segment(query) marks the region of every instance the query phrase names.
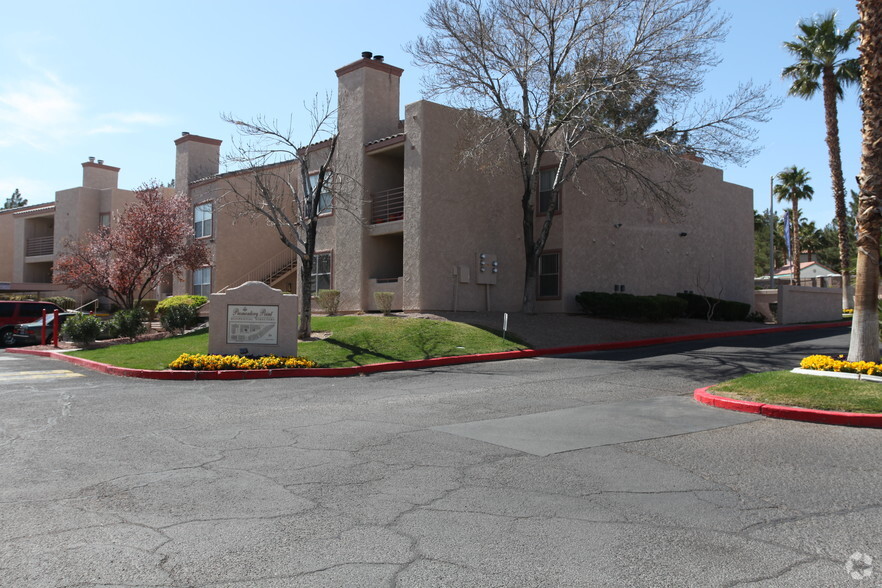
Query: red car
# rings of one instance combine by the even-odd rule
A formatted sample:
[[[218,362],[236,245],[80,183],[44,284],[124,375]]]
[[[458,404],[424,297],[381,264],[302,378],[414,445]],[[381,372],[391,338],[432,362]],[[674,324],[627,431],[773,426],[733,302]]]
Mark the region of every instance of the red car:
[[[61,308],[52,303],[31,301],[10,301],[0,300],[0,346],[10,346],[16,343],[13,330],[16,325],[33,321],[41,318],[44,309],[49,316],[56,310],[63,312]]]

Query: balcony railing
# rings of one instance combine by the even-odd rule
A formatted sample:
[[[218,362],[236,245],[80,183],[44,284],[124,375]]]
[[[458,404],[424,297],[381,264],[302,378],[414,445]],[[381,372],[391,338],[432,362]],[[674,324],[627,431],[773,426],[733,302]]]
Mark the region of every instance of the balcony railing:
[[[45,237],[28,238],[26,242],[26,256],[33,256],[52,255],[54,251],[54,236],[43,236]]]
[[[404,213],[404,187],[399,187],[372,194],[371,219],[371,224],[377,224],[395,221],[403,219]]]

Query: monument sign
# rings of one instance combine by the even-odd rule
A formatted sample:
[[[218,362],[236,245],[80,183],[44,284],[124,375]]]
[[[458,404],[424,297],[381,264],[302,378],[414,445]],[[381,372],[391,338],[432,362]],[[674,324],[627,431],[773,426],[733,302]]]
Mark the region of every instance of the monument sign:
[[[210,296],[209,319],[209,354],[262,356],[260,355],[296,356],[297,346],[297,295],[286,294],[261,282],[248,282],[223,293],[214,293]]]

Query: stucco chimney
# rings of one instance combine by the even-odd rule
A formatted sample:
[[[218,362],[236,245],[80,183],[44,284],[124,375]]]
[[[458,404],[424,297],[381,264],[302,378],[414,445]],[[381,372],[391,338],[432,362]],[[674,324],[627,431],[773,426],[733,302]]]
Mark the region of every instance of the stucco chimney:
[[[219,170],[220,146],[223,141],[183,132],[181,137],[175,140],[176,150],[175,186],[178,190],[185,191],[191,182],[216,175]]]
[[[385,63],[380,55],[375,56],[370,52],[362,52],[363,58],[336,70],[338,81],[338,125],[341,141],[353,140],[361,145],[373,140],[397,133],[399,120],[400,78],[404,70]]]
[[[118,188],[118,175],[121,168],[105,165],[102,160],[94,161],[94,157],[89,157],[89,161],[82,164],[83,168],[83,181],[82,186],[88,188],[104,189],[111,188]]]

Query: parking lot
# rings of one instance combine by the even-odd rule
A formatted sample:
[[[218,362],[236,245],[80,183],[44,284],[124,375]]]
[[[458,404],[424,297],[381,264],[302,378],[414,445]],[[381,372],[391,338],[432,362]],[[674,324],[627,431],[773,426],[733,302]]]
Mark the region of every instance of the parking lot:
[[[788,368],[811,353],[843,351],[848,343],[845,328],[802,333],[751,336],[719,341],[373,375],[368,377],[217,382],[156,382],[106,376],[51,360],[0,354],[0,586],[427,586],[866,586],[881,583],[867,560],[882,561],[882,508],[879,491],[882,431],[771,420],[705,407],[691,401],[692,390],[751,371]]]

